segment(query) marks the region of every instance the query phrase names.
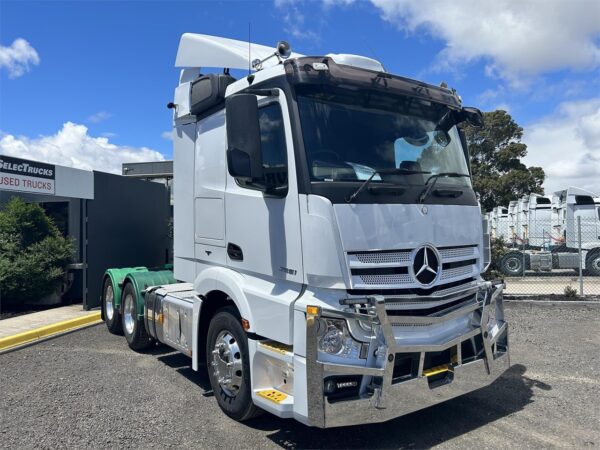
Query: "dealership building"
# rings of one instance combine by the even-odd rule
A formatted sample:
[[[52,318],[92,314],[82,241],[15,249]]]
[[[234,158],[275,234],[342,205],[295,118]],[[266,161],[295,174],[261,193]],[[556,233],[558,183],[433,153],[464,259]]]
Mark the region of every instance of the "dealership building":
[[[100,306],[103,272],[110,267],[158,266],[169,262],[171,249],[168,233],[171,206],[167,185],[141,179],[32,161],[0,154],[0,210],[13,197],[19,197],[28,202],[40,204],[55,223],[63,235],[73,240],[76,250],[65,281],[63,298],[76,302],[81,301],[85,310]]]

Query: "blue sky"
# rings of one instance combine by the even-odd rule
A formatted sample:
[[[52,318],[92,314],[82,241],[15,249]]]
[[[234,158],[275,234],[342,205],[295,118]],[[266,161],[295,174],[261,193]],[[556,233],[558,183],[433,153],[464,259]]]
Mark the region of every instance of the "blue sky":
[[[171,157],[171,142],[162,135],[170,129],[171,116],[165,105],[170,101],[179,73],[173,66],[179,38],[183,32],[196,32],[246,40],[250,22],[253,42],[269,45],[286,38],[295,50],[303,54],[356,53],[380,59],[388,71],[438,84],[442,79],[459,91],[465,104],[488,110],[506,108],[525,129],[524,141],[531,147],[527,163],[542,165],[548,172],[547,191],[571,184],[600,190],[600,2],[593,0],[497,0],[487,3],[474,0],[447,2],[440,0],[341,0],[311,1],[290,0],[233,2],[119,1],[36,2],[0,0],[0,152],[34,157],[68,165],[85,166],[101,170],[118,170],[121,161]]]

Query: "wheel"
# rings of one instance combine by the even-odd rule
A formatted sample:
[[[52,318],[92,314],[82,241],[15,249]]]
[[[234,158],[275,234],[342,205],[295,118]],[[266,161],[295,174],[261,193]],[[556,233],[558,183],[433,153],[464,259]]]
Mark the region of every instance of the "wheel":
[[[127,341],[130,348],[136,351],[140,351],[145,349],[152,345],[154,341],[148,334],[145,327],[144,320],[137,317],[136,293],[132,283],[127,283],[124,288],[122,296],[122,328]]]
[[[519,252],[511,251],[513,252],[509,252],[502,257],[500,264],[500,269],[503,274],[507,276],[519,276],[523,275],[523,269],[524,259],[525,255]]]
[[[239,313],[232,307],[226,307],[217,312],[210,322],[207,339],[207,363],[209,378],[214,394],[221,409],[230,417],[238,421],[244,421],[252,418],[260,413],[260,409],[253,404],[251,396],[250,367],[249,362],[247,337],[240,323]]]
[[[108,276],[105,280],[103,288],[102,304],[105,322],[109,331],[114,334],[122,334],[121,316],[118,309],[115,307],[114,300],[115,300],[113,286],[110,278]]]
[[[589,251],[586,257],[586,269],[585,271],[587,275],[596,276],[600,276],[600,248],[596,248]]]

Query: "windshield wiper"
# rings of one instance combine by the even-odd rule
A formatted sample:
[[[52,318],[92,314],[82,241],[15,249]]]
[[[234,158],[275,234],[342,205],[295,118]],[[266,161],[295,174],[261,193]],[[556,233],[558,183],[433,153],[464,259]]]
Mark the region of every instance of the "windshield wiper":
[[[388,168],[384,169],[374,170],[372,174],[365,180],[353,194],[346,199],[346,203],[352,203],[355,199],[369,184],[376,174],[382,175],[383,174],[400,174],[404,175],[421,174],[428,174],[432,172],[397,168]]]
[[[447,177],[456,178],[465,177],[470,178],[470,175],[468,174],[453,172],[443,172],[434,174],[429,177],[425,183],[427,186],[433,178],[433,182],[425,189],[424,189],[419,198],[419,202],[422,203],[427,199],[431,191],[435,185],[438,179],[442,177]]]

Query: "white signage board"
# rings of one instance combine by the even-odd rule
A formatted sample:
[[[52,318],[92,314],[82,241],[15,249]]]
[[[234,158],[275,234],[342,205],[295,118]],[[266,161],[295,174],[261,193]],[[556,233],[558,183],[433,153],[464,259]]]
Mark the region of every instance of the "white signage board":
[[[0,190],[6,190],[44,194],[55,194],[55,178],[56,170],[54,165],[53,165],[6,156],[0,155]]]

